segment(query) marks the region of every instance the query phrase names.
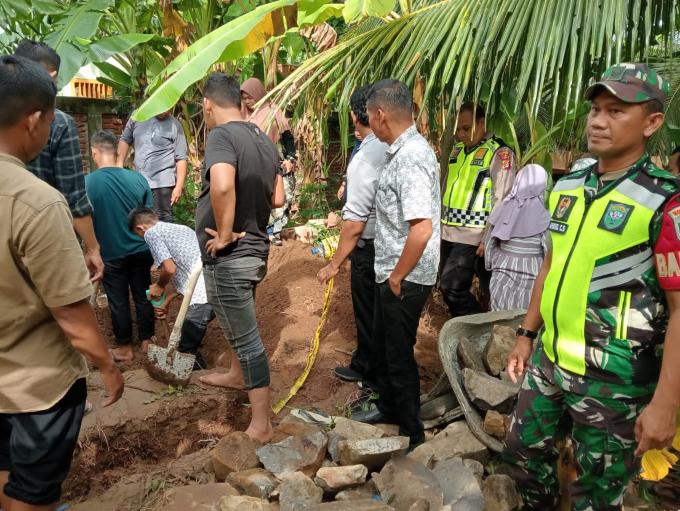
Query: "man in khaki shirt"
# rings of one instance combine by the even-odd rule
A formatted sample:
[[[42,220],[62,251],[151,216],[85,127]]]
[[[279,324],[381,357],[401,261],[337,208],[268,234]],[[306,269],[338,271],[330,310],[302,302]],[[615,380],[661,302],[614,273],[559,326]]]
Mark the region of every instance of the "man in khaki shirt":
[[[123,391],[123,379],[107,350],[88,299],[92,291],[83,255],[72,228],[72,220],[64,196],[26,170],[25,163],[33,159],[46,143],[54,113],[56,89],[45,69],[22,57],[2,56],[0,60],[0,96],[4,100],[0,112],[0,268],[0,424],[0,507],[6,511],[53,510],[58,503],[62,483],[68,473],[83,414],[86,395],[85,377],[88,371],[85,356],[100,369],[109,398],[102,405],[107,406],[119,399]]]

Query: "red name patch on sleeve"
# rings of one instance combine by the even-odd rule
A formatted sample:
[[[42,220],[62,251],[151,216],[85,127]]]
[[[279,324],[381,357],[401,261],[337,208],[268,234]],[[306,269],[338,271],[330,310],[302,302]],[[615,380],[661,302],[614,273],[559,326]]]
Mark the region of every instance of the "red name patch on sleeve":
[[[656,243],[654,248],[655,256],[657,278],[662,289],[671,291],[680,290],[680,193],[668,201],[664,209],[661,229]]]

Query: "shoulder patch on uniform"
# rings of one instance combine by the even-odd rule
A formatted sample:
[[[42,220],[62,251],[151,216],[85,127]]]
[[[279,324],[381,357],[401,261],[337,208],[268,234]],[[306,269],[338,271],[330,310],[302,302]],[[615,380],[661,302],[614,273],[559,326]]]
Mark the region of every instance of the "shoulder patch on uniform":
[[[511,169],[512,165],[512,154],[509,148],[503,147],[498,150],[497,153],[500,159],[501,169],[506,171]]]
[[[677,239],[680,241],[680,204],[671,209],[667,212],[673,223]]]

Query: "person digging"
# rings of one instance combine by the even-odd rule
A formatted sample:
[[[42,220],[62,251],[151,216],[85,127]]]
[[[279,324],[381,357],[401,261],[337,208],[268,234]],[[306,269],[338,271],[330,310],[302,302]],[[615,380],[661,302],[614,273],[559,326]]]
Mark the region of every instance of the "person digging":
[[[560,179],[550,195],[550,223],[551,245],[533,289],[532,298],[507,365],[513,382],[526,372],[506,440],[504,457],[523,497],[526,510],[555,510],[559,493],[556,471],[558,423],[567,412],[573,423],[572,434],[579,477],[568,488],[574,510],[620,511],[626,486],[639,470],[641,455],[648,450],[669,446],[675,434],[680,392],[680,269],[677,258],[680,247],[680,195],[675,177],[653,165],[647,150],[648,140],[664,123],[663,109],[669,84],[646,65],[621,63],[608,69],[585,93],[592,106],[587,121],[588,150],[597,158],[596,163]]]

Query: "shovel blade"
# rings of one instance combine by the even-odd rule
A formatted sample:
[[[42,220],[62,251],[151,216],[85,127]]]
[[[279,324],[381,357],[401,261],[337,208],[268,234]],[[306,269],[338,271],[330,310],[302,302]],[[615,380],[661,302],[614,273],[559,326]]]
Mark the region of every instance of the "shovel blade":
[[[149,373],[154,377],[168,383],[186,384],[189,380],[194,366],[195,356],[191,354],[178,352],[176,350],[168,359],[168,349],[154,345],[150,345],[147,353]]]

